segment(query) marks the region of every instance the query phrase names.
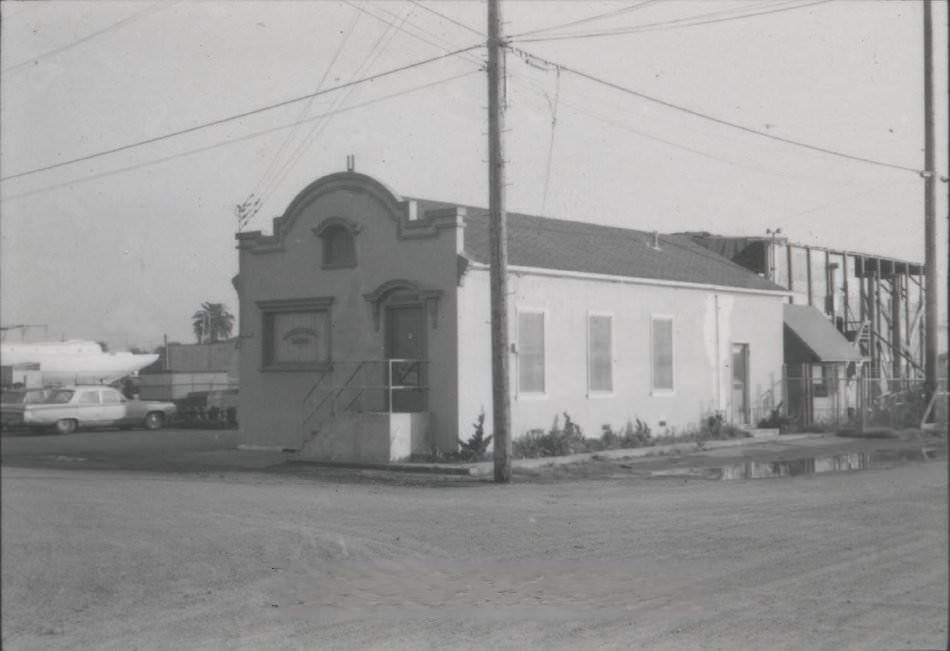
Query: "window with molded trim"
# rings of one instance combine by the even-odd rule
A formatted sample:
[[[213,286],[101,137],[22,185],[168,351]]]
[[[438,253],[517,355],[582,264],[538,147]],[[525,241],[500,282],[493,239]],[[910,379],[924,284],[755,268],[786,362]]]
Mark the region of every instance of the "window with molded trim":
[[[265,367],[283,367],[318,366],[330,362],[329,330],[330,320],[329,309],[302,309],[294,310],[264,312],[263,318],[264,346],[264,358],[263,362]]]
[[[320,235],[323,242],[323,267],[327,268],[356,266],[355,242],[353,234],[350,229],[341,224],[336,224],[326,228]]]

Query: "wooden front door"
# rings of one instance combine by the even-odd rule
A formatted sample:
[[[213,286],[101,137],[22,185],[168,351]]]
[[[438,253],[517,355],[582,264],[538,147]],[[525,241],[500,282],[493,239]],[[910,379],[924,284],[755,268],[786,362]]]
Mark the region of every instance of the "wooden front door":
[[[425,391],[425,373],[424,362],[427,358],[424,310],[421,305],[391,305],[386,308],[386,346],[385,355],[388,360],[393,360],[384,371],[389,389],[388,394],[392,396],[390,405],[387,395],[387,406],[394,412],[417,412],[426,410]]]

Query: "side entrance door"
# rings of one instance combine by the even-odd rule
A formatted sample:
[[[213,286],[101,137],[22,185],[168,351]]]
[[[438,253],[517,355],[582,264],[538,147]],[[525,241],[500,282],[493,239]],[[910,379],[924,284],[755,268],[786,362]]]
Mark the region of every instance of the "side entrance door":
[[[748,393],[749,379],[749,344],[732,344],[732,394],[733,422],[737,424],[749,424],[749,397]]]
[[[392,360],[384,371],[386,383],[389,389],[386,401],[391,412],[417,412],[426,410],[425,399],[425,370],[423,362],[427,359],[426,350],[424,308],[420,305],[387,305],[385,322],[386,330],[385,355],[388,360]]]

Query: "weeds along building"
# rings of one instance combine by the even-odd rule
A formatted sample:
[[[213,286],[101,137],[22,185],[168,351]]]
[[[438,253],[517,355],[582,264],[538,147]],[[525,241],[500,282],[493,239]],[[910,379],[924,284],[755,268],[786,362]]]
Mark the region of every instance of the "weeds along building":
[[[378,461],[403,458],[414,452],[455,451],[482,411],[491,432],[491,399],[488,213],[483,209],[399,196],[375,179],[352,171],[323,176],[304,189],[273,223],[273,233],[239,232],[240,364],[240,408],[243,445],[294,449],[314,458]],[[532,429],[549,427],[555,417],[566,412],[590,434],[640,418],[655,434],[694,427],[711,414],[721,413],[735,423],[749,423],[774,406],[783,363],[783,309],[790,292],[685,237],[509,213],[509,291],[512,428],[515,438]]]

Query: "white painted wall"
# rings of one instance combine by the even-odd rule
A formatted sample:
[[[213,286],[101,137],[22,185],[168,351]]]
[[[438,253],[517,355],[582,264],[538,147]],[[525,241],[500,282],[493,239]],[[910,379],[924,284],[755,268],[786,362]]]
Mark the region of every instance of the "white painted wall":
[[[783,350],[782,297],[563,277],[512,272],[509,280],[511,342],[517,342],[517,313],[521,308],[540,309],[546,313],[546,393],[542,396],[520,394],[517,385],[517,353],[510,354],[512,391],[512,428],[515,438],[534,428],[549,428],[555,416],[567,411],[589,436],[599,435],[603,423],[622,428],[628,419],[641,418],[657,434],[697,426],[701,419],[719,410],[731,412],[731,343],[747,343],[750,347],[750,398],[752,402],[781,379]],[[459,430],[466,438],[480,409],[485,408],[487,424],[491,422],[489,291],[488,270],[471,269],[459,290]],[[590,395],[587,383],[587,319],[589,313],[612,313],[614,390],[610,395]],[[651,390],[651,318],[653,314],[674,317],[674,392],[659,395]]]

